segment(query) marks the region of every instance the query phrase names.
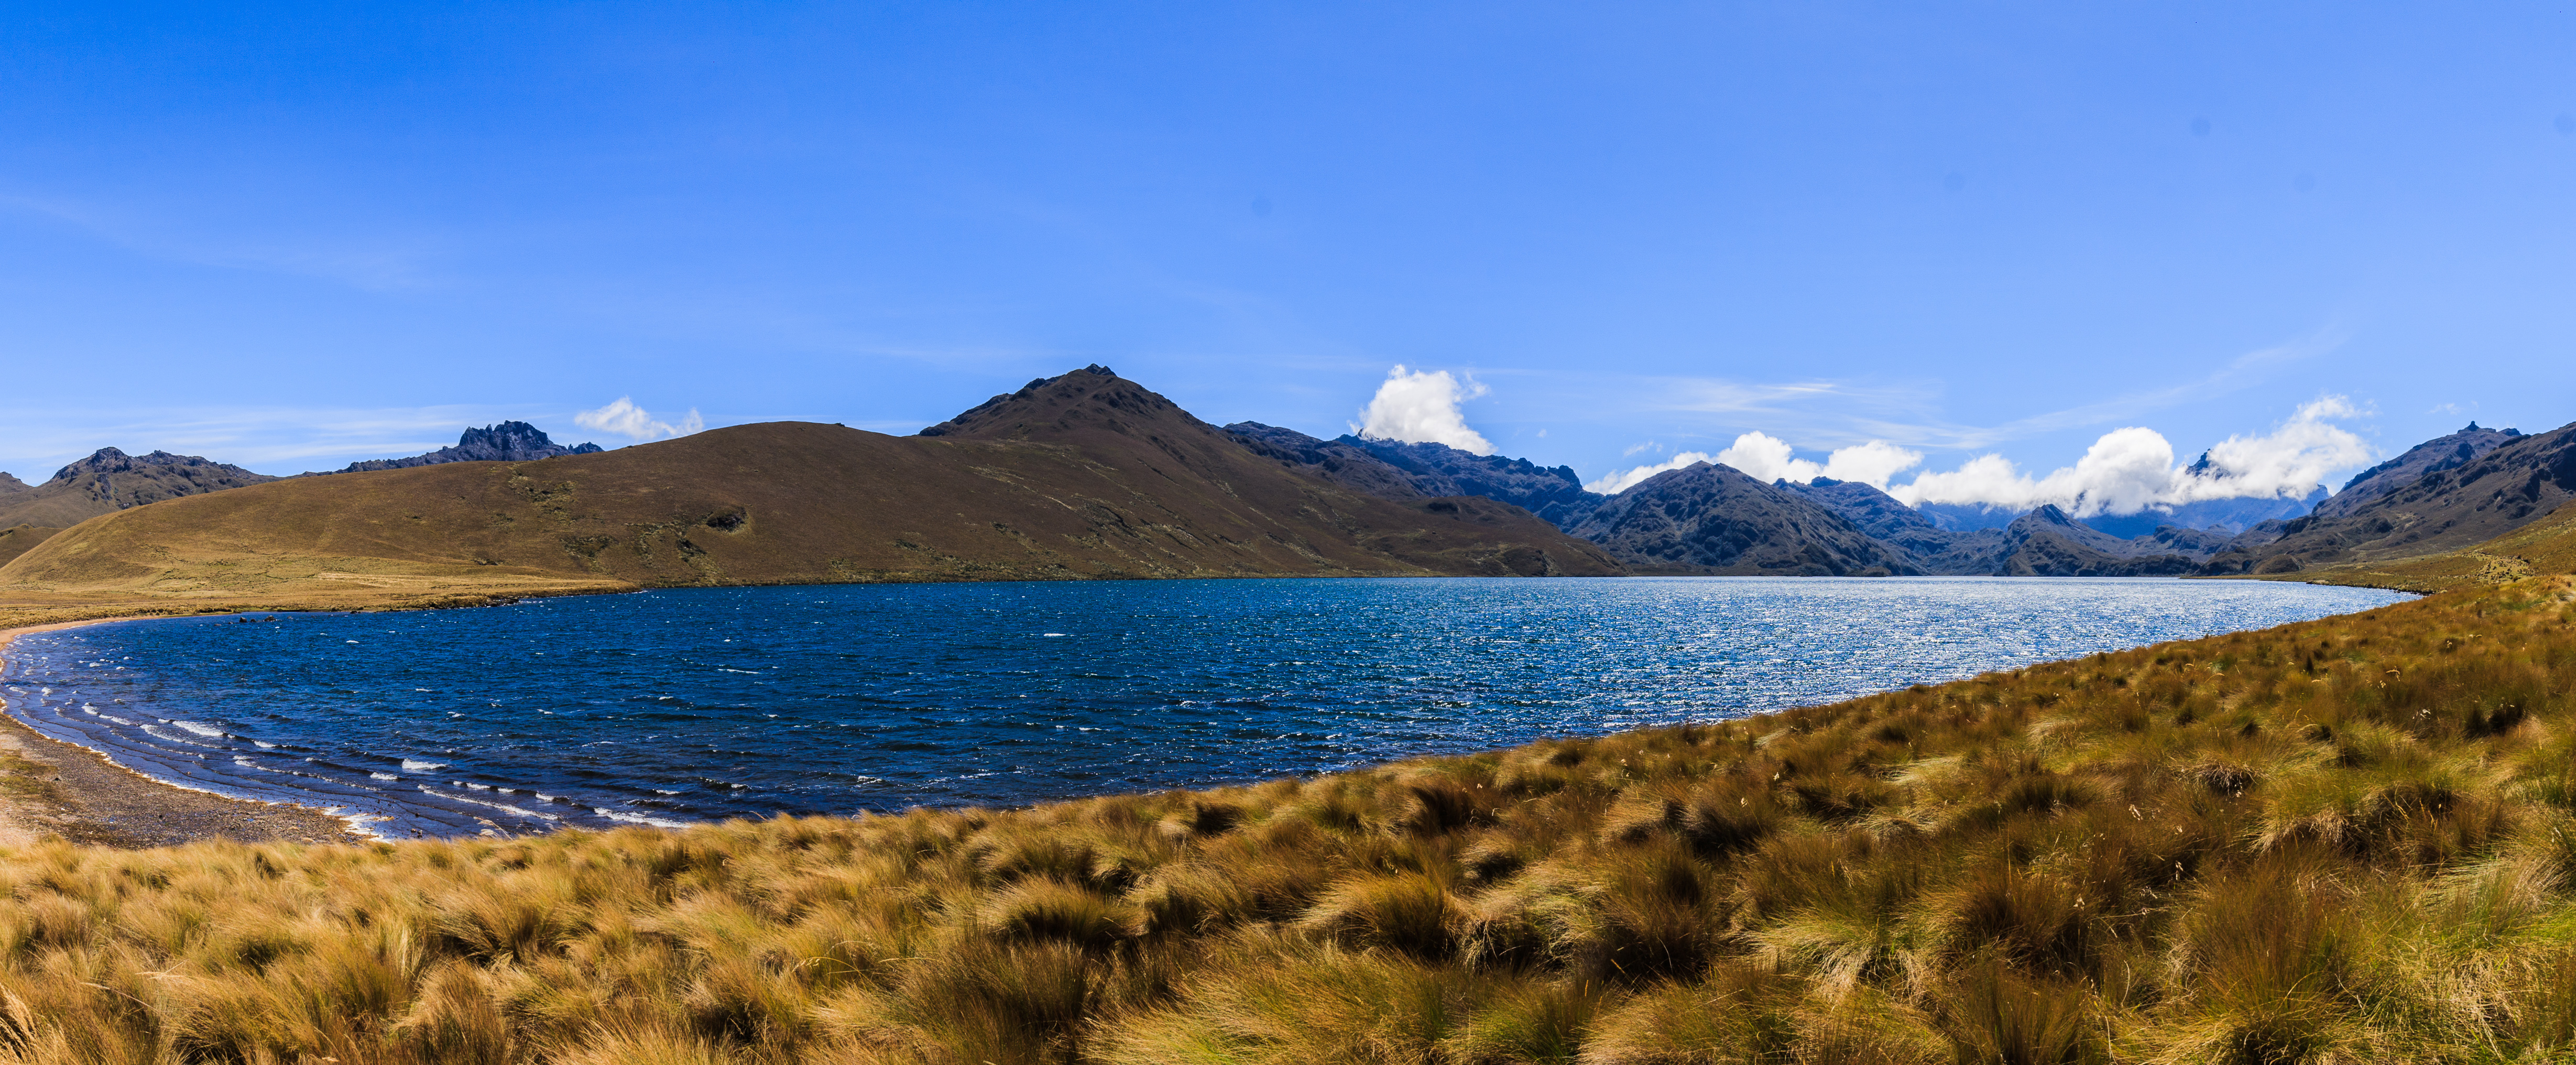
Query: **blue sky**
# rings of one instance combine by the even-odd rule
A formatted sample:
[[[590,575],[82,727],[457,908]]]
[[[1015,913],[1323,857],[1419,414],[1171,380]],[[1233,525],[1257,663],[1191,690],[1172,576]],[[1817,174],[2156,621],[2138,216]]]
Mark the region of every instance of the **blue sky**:
[[[2210,444],[2326,425],[2364,444],[2337,473],[2470,421],[2540,430],[2576,419],[2576,14],[2543,5],[1335,5],[452,5],[0,6],[0,467],[33,481],[98,446],[188,451],[280,474],[429,449],[469,424],[524,417],[565,438],[632,439],[574,427],[574,415],[624,398],[669,425],[811,418],[906,433],[1032,378],[1102,361],[1214,422],[1253,419],[1329,436],[1357,422],[1393,366],[1452,374],[1463,422],[1503,453],[1574,466],[1587,480],[1760,432],[1806,462],[1873,441],[1921,457],[1904,478],[1996,455],[2038,478],[2125,427],[2151,428],[2184,463]]]

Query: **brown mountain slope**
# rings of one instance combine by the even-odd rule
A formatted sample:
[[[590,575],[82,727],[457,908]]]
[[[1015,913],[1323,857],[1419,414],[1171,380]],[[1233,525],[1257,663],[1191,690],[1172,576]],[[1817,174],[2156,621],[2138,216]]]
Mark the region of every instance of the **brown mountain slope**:
[[[2213,556],[2202,572],[2219,575],[2291,573],[2323,565],[2366,564],[2433,555],[2470,547],[2512,531],[2551,512],[2576,494],[2576,424],[2537,435],[2517,436],[2459,467],[2428,472],[2411,483],[2367,500],[2338,517],[2320,514],[2288,523],[2278,540]]]
[[[2471,422],[2463,430],[2421,443],[2402,454],[2353,476],[2338,493],[2317,504],[2313,512],[2323,518],[2345,517],[2366,502],[2416,482],[2427,474],[2461,467],[2522,435],[2517,429],[2491,430]]]
[[[2576,574],[2576,506],[2562,505],[2553,512],[2502,535],[2466,548],[2422,556],[2326,566],[2271,578],[2316,583],[2390,588],[2427,593],[2478,584],[2498,584],[2533,576]]]
[[[0,494],[0,527],[28,524],[66,528],[90,517],[164,500],[272,481],[276,478],[198,457],[155,451],[143,456],[130,456],[115,448],[106,448],[64,467],[43,484]]]
[[[0,566],[4,566],[60,531],[55,528],[21,524],[5,529],[0,529]]]
[[[1660,474],[1603,503],[1571,531],[1600,544],[1625,563],[1659,572],[1728,575],[1885,575],[1916,572],[1899,550],[1872,538],[1839,514],[1797,494],[1756,480],[1729,467],[1704,462]]]
[[[526,463],[458,463],[283,481],[118,512],[68,530],[0,570],[0,583],[213,595],[343,580],[592,580],[604,585],[1217,576],[1612,574],[1617,563],[1520,510],[1482,500],[1381,501],[1276,468],[1149,391],[1103,372],[1077,371],[993,400],[926,437],[900,438],[815,423],[773,423],[716,430],[673,441]]]

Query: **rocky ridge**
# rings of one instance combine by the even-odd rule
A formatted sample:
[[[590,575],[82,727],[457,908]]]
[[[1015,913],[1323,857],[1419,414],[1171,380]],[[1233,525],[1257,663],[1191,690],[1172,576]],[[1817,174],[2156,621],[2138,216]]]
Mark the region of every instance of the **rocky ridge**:
[[[470,461],[528,462],[563,456],[596,453],[605,450],[594,442],[568,446],[554,443],[547,434],[528,423],[520,421],[504,421],[494,425],[464,430],[458,444],[420,455],[397,459],[358,461],[332,473],[364,472]]]
[[[177,455],[158,450],[137,457],[110,446],[65,466],[41,485],[21,486],[0,495],[0,527],[28,524],[39,527],[65,528],[97,516],[165,500],[269,482],[277,478],[195,456]]]

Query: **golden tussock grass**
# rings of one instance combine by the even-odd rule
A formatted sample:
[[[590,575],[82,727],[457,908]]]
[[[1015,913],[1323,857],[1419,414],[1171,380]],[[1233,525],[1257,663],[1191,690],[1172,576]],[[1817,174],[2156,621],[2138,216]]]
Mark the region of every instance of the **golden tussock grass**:
[[[648,1063],[1443,1063],[2556,1061],[2576,1057],[2576,593],[2555,579],[2459,593],[2355,616],[2123,652],[1742,721],[1645,731],[1211,792],[1118,796],[1002,812],[969,810],[359,847],[211,844],[136,853],[50,844],[0,852],[0,1059],[33,1062]]]

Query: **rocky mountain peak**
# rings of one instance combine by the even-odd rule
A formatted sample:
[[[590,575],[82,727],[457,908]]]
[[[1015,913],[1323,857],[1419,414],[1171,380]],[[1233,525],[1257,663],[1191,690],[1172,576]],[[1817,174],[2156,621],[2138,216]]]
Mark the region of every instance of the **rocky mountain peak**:
[[[84,477],[157,470],[182,470],[205,471],[205,475],[217,478],[228,476],[247,479],[241,483],[253,483],[267,478],[242,468],[215,462],[201,457],[176,455],[158,449],[143,456],[132,456],[114,447],[105,447],[84,458],[62,467],[46,484],[51,485],[69,484]]]
[[[493,461],[526,462],[564,456],[597,453],[605,450],[594,442],[568,446],[553,442],[548,434],[529,423],[512,420],[478,428],[469,427],[462,432],[458,444],[421,455],[398,459],[355,462],[337,472],[362,472],[468,461]]]

